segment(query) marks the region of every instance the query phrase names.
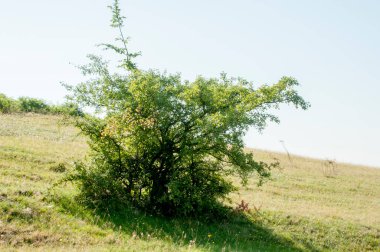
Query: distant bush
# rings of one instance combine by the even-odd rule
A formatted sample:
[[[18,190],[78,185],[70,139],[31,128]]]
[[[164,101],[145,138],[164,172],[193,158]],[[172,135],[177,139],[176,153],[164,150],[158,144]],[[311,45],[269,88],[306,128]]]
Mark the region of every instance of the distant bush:
[[[12,109],[12,105],[14,102],[14,100],[10,98],[9,98],[3,94],[0,93],[0,112],[3,113],[10,113]]]
[[[6,96],[6,95],[0,93],[0,113],[27,113],[29,112],[43,114],[55,114],[59,115],[80,116],[84,116],[84,112],[75,104],[71,103],[67,103],[59,105],[50,105],[44,101],[40,99],[27,97],[21,97],[16,100]]]
[[[71,103],[66,103],[62,105],[55,105],[50,107],[50,113],[55,114],[60,114],[74,116],[84,116],[84,112],[78,107],[78,105]]]
[[[11,113],[20,112],[20,108],[19,101],[11,98],[1,93],[0,94],[0,113]]]
[[[19,101],[20,111],[23,112],[45,113],[46,113],[50,111],[50,109],[49,105],[44,102],[43,100],[35,98],[25,97],[21,97],[17,100]]]

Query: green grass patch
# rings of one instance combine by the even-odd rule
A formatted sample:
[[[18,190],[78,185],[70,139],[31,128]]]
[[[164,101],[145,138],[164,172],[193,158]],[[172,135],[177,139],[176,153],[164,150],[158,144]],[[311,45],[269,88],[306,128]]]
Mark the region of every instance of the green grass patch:
[[[380,251],[380,170],[338,163],[334,176],[326,176],[323,169],[324,161],[293,156],[292,164],[283,154],[253,150],[259,160],[270,161],[276,158],[280,161],[282,169],[273,171],[273,179],[259,188],[254,186],[255,179],[248,188],[240,188],[239,192],[231,195],[233,209],[240,200],[248,201],[249,212],[230,211],[223,218],[213,219],[206,216],[200,216],[196,218],[179,218],[169,219],[150,215],[126,206],[117,211],[105,212],[87,209],[76,200],[77,188],[70,183],[53,186],[69,172],[75,160],[83,159],[87,150],[86,141],[78,135],[75,129],[61,123],[60,116],[27,114],[0,115],[0,251],[7,251]]]

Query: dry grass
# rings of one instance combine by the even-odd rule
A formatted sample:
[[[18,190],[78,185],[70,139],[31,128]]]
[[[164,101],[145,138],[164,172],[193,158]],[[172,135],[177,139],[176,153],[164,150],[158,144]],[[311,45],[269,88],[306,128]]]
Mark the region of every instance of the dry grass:
[[[326,161],[296,156],[292,156],[294,165],[290,165],[288,158],[285,154],[255,150],[251,150],[256,155],[257,159],[269,162],[275,159],[279,160],[281,165],[280,169],[273,171],[273,179],[258,189],[253,186],[246,188],[241,188],[238,194],[234,196],[237,201],[244,200],[255,205],[262,205],[263,209],[274,211],[279,211],[294,215],[328,220],[329,219],[339,219],[352,222],[358,224],[380,229],[380,169],[361,166],[355,166],[348,164],[337,163],[334,172],[334,176],[326,176]],[[251,184],[255,184],[253,179]]]
[[[234,207],[243,200],[248,203],[251,213],[244,212],[245,217],[218,223],[204,223],[197,220],[178,219],[166,220],[126,209],[125,213],[112,217],[105,217],[90,211],[77,204],[74,197],[77,189],[70,185],[50,190],[51,186],[62,177],[73,161],[84,157],[87,150],[85,140],[77,135],[76,129],[60,124],[61,117],[45,115],[0,115],[0,250],[11,251],[186,251],[361,251],[380,251],[380,169],[355,166],[347,164],[337,164],[333,172],[326,170],[326,161],[294,156],[291,164],[286,154],[252,150],[258,159],[269,162],[278,159],[282,168],[274,170],[272,180],[257,189],[254,178],[249,188],[242,188],[231,197]]]

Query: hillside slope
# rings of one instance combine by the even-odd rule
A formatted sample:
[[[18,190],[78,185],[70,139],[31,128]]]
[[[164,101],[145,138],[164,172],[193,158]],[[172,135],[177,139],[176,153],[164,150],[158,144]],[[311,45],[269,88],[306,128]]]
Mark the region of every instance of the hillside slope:
[[[115,216],[99,213],[86,209],[75,201],[76,188],[70,184],[54,186],[70,168],[73,161],[84,158],[87,150],[86,140],[77,135],[77,130],[72,127],[63,125],[61,118],[56,116],[27,114],[9,115],[0,115],[0,250],[39,251],[142,251],[315,251],[380,251],[380,169],[362,167],[339,163],[335,167],[325,161],[293,156],[289,159],[286,155],[275,153],[253,150],[257,159],[270,162],[277,158],[282,168],[273,171],[273,179],[257,189],[253,178],[248,188],[240,188],[239,192],[231,196],[233,205],[243,200],[249,203],[250,211],[243,217],[233,216],[228,220],[220,222],[207,222],[191,219],[180,219],[166,220],[162,218],[146,215],[132,209],[127,209]]]

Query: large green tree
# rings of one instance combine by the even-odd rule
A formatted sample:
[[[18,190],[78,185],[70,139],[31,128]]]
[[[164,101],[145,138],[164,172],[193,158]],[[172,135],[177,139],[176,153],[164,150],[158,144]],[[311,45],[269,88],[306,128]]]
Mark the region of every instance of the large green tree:
[[[139,69],[132,59],[139,54],[128,52],[128,41],[122,33],[123,21],[117,0],[111,7],[113,13],[112,26],[119,30],[120,36],[116,39],[122,45],[102,44],[106,49],[110,49],[122,56],[120,67],[122,73],[111,74],[107,63],[97,56],[90,56],[91,63],[80,68],[84,74],[92,77],[87,81],[67,88],[71,91],[70,99],[82,108],[91,107],[95,114],[77,118],[75,123],[88,138],[91,149],[90,161],[77,163],[75,173],[71,175],[71,179],[77,180],[80,186],[82,199],[95,206],[107,206],[111,203],[130,203],[157,212],[168,214],[189,214],[208,209],[234,189],[228,178],[232,175],[239,176],[245,184],[249,176],[256,175],[260,181],[270,175],[270,168],[275,165],[256,161],[251,153],[245,153],[242,137],[252,125],[261,131],[268,121],[278,122],[278,118],[267,112],[283,103],[291,104],[304,110],[309,106],[295,89],[299,83],[291,77],[284,77],[276,84],[256,87],[253,83],[240,78],[228,78],[224,73],[218,78],[207,78],[199,77],[191,82],[181,80],[180,75],[163,74],[157,71]]]

